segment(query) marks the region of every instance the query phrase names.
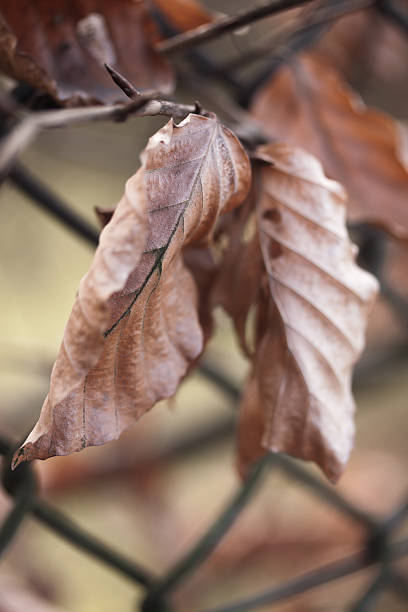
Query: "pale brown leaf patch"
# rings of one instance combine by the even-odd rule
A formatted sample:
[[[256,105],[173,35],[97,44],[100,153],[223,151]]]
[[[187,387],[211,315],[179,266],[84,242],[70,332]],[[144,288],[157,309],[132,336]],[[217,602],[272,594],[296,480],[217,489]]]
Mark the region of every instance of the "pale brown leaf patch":
[[[191,115],[178,126],[171,121],[151,138],[141,157],[143,166],[128,183],[125,194],[102,233],[93,264],[81,283],[78,296],[64,334],[63,343],[52,374],[50,391],[37,424],[16,457],[16,462],[70,453],[88,446],[102,444],[115,438],[159,400],[173,395],[192,361],[197,358],[203,348],[203,333],[199,323],[197,289],[191,274],[183,263],[184,246],[204,246],[208,243],[219,215],[237,205],[245,198],[250,182],[250,163],[242,147],[231,132],[219,124],[216,118]]]
[[[398,237],[406,239],[408,235],[408,174],[398,155],[398,133],[396,123],[384,113],[367,108],[359,97],[351,91],[338,73],[311,53],[280,69],[277,75],[261,88],[253,100],[252,111],[257,119],[261,120],[272,137],[302,147],[320,159],[328,175],[342,183],[348,192],[348,214],[351,219],[374,222],[386,227]]]
[[[153,90],[171,93],[174,83],[173,74],[169,63],[154,50],[154,45],[158,40],[158,33],[144,1],[120,0],[80,0],[74,3],[67,0],[44,0],[17,2],[13,0],[4,0],[1,5],[0,28],[0,68],[8,75],[52,96],[61,103],[71,105],[100,102],[109,103],[123,99],[123,95],[113,83],[104,66],[105,62],[125,75],[140,90]]]
[[[339,184],[326,178],[318,161],[306,152],[287,145],[275,144],[261,147],[259,151],[263,160],[269,158],[272,164],[260,167],[260,188],[257,216],[263,260],[268,277],[270,295],[259,304],[263,324],[259,326],[253,374],[241,404],[240,457],[241,471],[245,471],[252,462],[260,456],[262,448],[316,462],[334,482],[341,475],[352,447],[354,402],[351,391],[352,367],[363,349],[366,321],[379,286],[374,278],[355,264],[356,249],[349,240],[345,225],[344,193]]]

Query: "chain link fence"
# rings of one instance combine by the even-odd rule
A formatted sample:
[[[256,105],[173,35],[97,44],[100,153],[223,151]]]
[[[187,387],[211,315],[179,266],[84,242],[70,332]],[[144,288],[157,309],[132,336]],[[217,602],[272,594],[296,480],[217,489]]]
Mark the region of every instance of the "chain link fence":
[[[350,520],[358,524],[365,535],[363,548],[355,553],[296,577],[288,582],[256,594],[247,599],[233,602],[198,612],[243,612],[269,606],[354,573],[369,566],[377,566],[375,577],[364,594],[351,608],[351,612],[363,612],[374,608],[384,589],[391,589],[408,602],[408,580],[397,570],[395,561],[408,554],[408,538],[395,540],[396,531],[408,514],[408,496],[391,515],[382,520],[363,511],[345,499],[330,485],[313,476],[296,461],[282,455],[268,455],[259,462],[230,501],[190,550],[163,576],[152,575],[143,565],[122,555],[85,531],[40,497],[34,471],[30,464],[23,464],[11,472],[10,463],[15,446],[4,437],[0,437],[0,453],[3,457],[2,486],[15,502],[0,528],[0,553],[3,557],[8,546],[16,536],[25,518],[31,516],[79,549],[145,589],[145,596],[140,608],[141,612],[165,612],[171,610],[171,595],[212,553],[243,510],[250,503],[267,470],[281,470],[291,479],[310,490],[322,503],[328,504]],[[50,213],[92,246],[97,245],[98,235],[96,230],[49,190],[45,185],[22,166],[16,163],[9,177],[17,188],[30,197],[31,201]],[[196,449],[231,429],[233,422],[228,422],[183,441],[170,451],[174,455],[183,448]],[[202,365],[202,372],[236,401],[240,390],[207,365]],[[376,254],[371,266],[378,268],[379,236],[366,231],[361,250]],[[400,296],[388,289],[391,304],[406,318],[408,311]]]

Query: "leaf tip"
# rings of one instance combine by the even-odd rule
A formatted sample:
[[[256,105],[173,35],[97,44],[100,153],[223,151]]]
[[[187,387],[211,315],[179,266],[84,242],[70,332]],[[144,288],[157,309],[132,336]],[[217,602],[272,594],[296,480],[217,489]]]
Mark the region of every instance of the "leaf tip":
[[[24,446],[21,446],[14,454],[11,463],[11,470],[14,471],[20,464],[29,460],[27,456],[26,451]]]

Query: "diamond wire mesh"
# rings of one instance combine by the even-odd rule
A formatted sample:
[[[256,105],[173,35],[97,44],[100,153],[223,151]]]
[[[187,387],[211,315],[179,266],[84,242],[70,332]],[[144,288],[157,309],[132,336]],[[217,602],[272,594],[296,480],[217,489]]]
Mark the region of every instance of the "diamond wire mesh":
[[[15,536],[26,517],[30,515],[76,547],[143,587],[147,591],[141,606],[141,612],[165,612],[171,609],[169,595],[208,558],[245,507],[252,499],[267,469],[280,469],[290,478],[305,486],[322,501],[331,505],[348,518],[358,523],[366,533],[365,544],[361,550],[333,563],[321,566],[286,583],[257,594],[250,598],[200,612],[243,612],[274,604],[314,588],[354,573],[371,565],[378,565],[375,577],[367,590],[353,606],[350,612],[363,612],[373,608],[384,589],[391,588],[400,596],[408,600],[408,582],[393,566],[394,561],[408,554],[408,538],[395,542],[392,535],[408,514],[408,499],[404,500],[392,515],[381,521],[362,511],[337,493],[331,486],[325,484],[305,470],[296,462],[283,455],[268,455],[257,464],[235,495],[192,548],[162,577],[155,576],[138,563],[125,557],[86,532],[60,512],[39,497],[34,472],[29,464],[22,464],[14,472],[9,468],[14,446],[7,440],[0,436],[0,453],[3,457],[2,484],[5,490],[14,499],[14,505],[0,527],[0,555],[4,556],[8,546]],[[37,204],[91,245],[97,244],[98,238],[96,231],[50,191],[47,187],[20,164],[16,164],[10,173],[10,178],[17,187]],[[240,392],[229,382],[208,368],[203,372],[236,400]],[[404,310],[406,319],[408,306],[390,296],[390,302],[400,312]],[[368,233],[368,240],[372,242],[373,236]],[[218,433],[213,431],[211,437]]]

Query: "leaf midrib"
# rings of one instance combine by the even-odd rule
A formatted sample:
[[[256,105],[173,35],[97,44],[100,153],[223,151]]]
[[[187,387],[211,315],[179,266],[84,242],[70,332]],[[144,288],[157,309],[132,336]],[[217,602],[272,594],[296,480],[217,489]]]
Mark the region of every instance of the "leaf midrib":
[[[210,139],[207,149],[202,157],[202,161],[193,184],[188,198],[185,200],[186,204],[179,216],[178,220],[173,229],[165,246],[157,250],[158,254],[157,258],[141,287],[135,292],[135,296],[130,304],[109,329],[104,332],[104,337],[107,338],[125,316],[130,313],[135,303],[156,270],[160,267],[160,271],[159,275],[161,276],[161,269],[164,256],[179,226],[181,220],[184,219],[184,214],[191,201],[194,192],[197,186],[198,181],[201,175],[204,163],[213,144],[213,141],[218,128],[218,122],[215,120],[213,134]]]

